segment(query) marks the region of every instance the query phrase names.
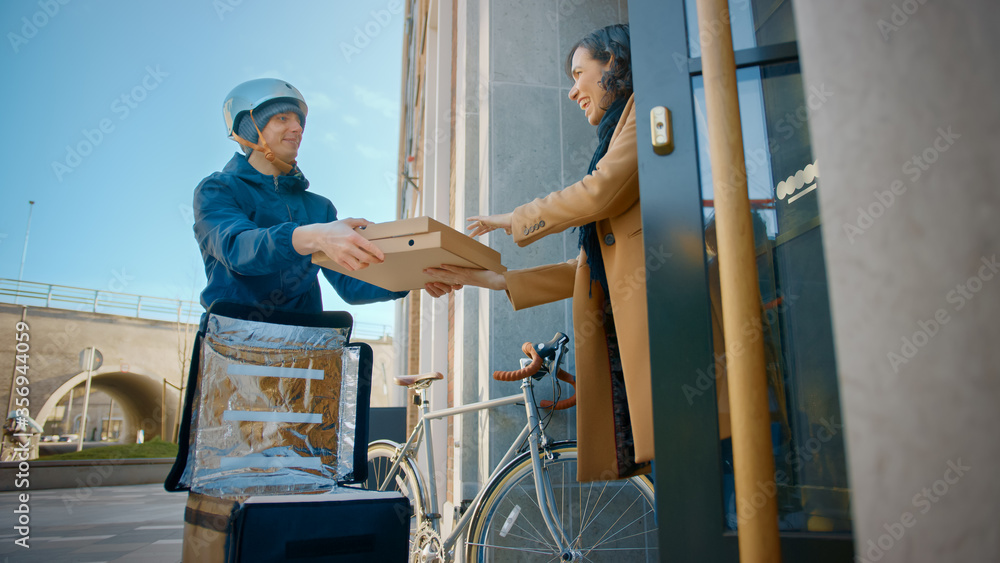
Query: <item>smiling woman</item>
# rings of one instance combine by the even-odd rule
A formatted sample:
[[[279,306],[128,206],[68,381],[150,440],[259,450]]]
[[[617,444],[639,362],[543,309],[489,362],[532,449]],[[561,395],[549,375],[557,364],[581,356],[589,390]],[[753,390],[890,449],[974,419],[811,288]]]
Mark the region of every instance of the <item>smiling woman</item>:
[[[591,125],[597,126],[604,114],[614,100],[626,98],[631,95],[632,87],[629,41],[627,26],[610,26],[603,30],[607,35],[606,39],[596,32],[580,40],[570,50],[566,63],[566,72],[574,81],[574,85],[569,94],[570,99],[576,101],[585,113]]]
[[[577,434],[579,438],[578,480],[585,481],[618,479],[648,472],[653,455],[651,390],[646,303],[645,268],[637,167],[635,112],[632,95],[629,26],[613,25],[596,30],[576,43],[569,51],[566,70],[574,81],[568,97],[579,104],[589,123],[597,127],[598,144],[585,178],[569,186],[523,205],[506,214],[470,217],[470,228],[474,237],[501,228],[521,247],[576,226],[579,230],[580,255],[568,261],[498,274],[446,265],[425,271],[443,283],[505,290],[515,311],[572,297],[578,396]]]
[[[570,91],[569,97],[576,102],[585,113],[590,124],[596,126],[604,115],[608,105],[605,101],[608,96],[609,92],[603,88],[601,77],[611,68],[611,61],[602,64],[600,60],[594,58],[584,49],[576,49],[570,62],[571,68],[570,74],[574,81],[574,86]]]

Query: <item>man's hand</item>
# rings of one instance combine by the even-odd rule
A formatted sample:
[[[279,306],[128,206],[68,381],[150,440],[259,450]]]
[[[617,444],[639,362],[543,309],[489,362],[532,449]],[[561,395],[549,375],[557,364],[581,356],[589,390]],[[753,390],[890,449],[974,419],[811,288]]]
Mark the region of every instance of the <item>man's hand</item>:
[[[356,271],[364,268],[371,264],[377,264],[384,261],[384,254],[377,246],[360,235],[353,229],[371,224],[368,220],[357,218],[350,218],[327,223],[314,224],[297,227],[293,232],[292,241],[295,251],[303,255],[309,255],[320,250],[335,262],[349,271]]]
[[[428,268],[422,271],[438,283],[459,288],[466,286],[482,287],[495,290],[507,290],[506,280],[503,275],[489,270],[474,269],[451,265],[442,265],[437,268]],[[432,296],[436,296],[428,289]]]
[[[466,228],[471,231],[468,236],[476,237],[487,233],[496,229],[501,228],[509,235],[511,234],[512,224],[512,213],[486,216],[474,216],[467,219],[470,224]]]

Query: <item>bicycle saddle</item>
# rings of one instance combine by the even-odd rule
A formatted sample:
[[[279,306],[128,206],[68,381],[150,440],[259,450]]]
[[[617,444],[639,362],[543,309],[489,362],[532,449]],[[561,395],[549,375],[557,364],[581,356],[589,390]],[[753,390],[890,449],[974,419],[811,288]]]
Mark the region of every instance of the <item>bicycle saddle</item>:
[[[438,372],[429,372],[424,374],[412,375],[397,376],[393,379],[397,385],[407,387],[420,384],[429,385],[432,381],[444,379],[444,376]]]

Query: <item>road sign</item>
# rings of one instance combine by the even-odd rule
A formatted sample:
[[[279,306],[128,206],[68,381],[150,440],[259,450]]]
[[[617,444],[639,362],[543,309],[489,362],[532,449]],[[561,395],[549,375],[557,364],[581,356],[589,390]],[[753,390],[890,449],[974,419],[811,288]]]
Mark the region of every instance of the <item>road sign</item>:
[[[90,357],[91,348],[86,348],[80,352],[79,363],[81,370],[88,371],[87,361]],[[103,356],[100,351],[95,348],[93,351],[94,353],[93,360],[93,364],[90,370],[95,371],[101,367],[103,363]]]

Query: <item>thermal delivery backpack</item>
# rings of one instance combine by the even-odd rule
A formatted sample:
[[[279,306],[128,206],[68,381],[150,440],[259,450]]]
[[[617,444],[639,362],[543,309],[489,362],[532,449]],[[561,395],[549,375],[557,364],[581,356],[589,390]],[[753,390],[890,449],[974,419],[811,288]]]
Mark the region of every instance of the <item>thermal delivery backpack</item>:
[[[366,344],[350,342],[352,317],[342,312],[304,314],[271,310],[266,314],[257,308],[223,302],[213,304],[202,320],[195,343],[181,423],[178,456],[164,486],[170,492],[190,492],[184,516],[183,562],[389,562],[406,560],[411,506],[402,494],[361,489],[367,478],[368,419],[373,350]]]

